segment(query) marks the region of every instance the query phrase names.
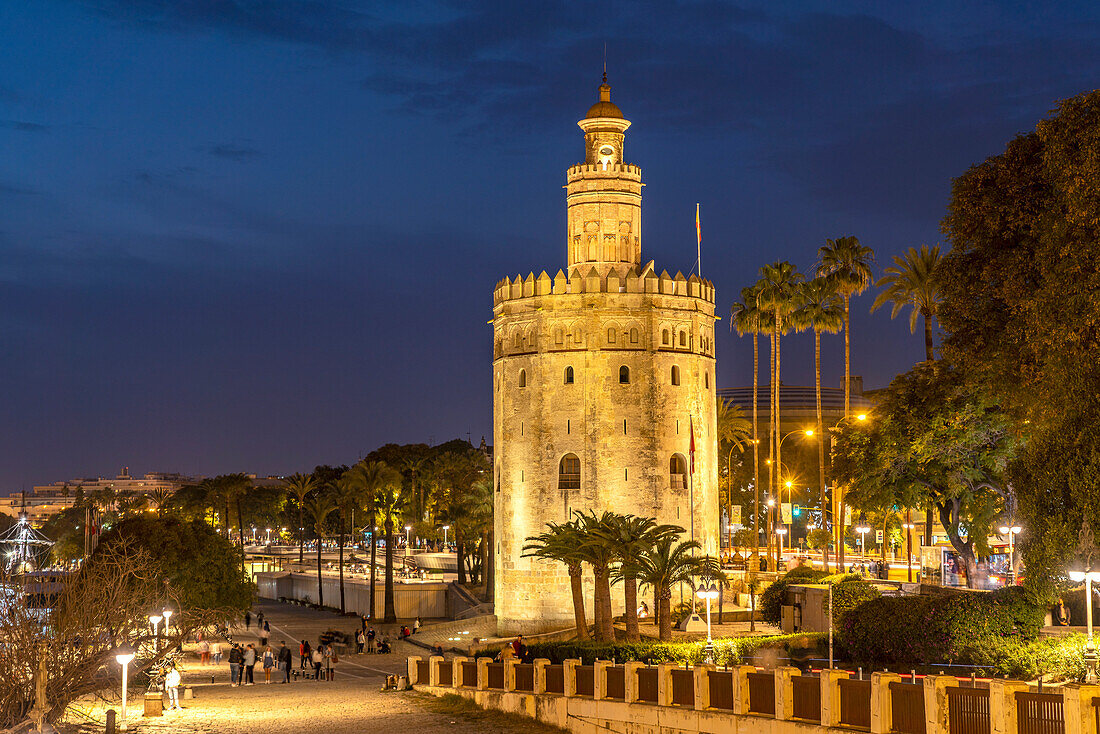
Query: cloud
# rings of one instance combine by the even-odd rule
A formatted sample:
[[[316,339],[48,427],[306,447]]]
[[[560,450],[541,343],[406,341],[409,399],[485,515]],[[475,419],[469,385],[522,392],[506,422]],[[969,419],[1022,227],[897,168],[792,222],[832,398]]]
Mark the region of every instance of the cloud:
[[[33,132],[38,133],[47,132],[52,128],[48,125],[18,120],[0,120],[0,127],[25,132]]]
[[[202,150],[214,156],[239,163],[245,163],[261,155],[261,151],[253,147],[222,143],[210,145]]]

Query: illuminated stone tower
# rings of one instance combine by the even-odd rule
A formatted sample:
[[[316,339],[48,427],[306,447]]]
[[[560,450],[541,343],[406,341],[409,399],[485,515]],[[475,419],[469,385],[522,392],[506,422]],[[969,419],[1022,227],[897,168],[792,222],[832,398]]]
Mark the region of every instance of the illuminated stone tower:
[[[641,260],[641,170],[624,161],[625,132],[631,124],[611,100],[606,77],[599,89],[599,100],[578,124],[585,134],[585,161],[567,169],[567,271],[503,279],[494,290],[494,358],[493,367],[496,572],[495,604],[501,632],[536,631],[571,623],[573,610],[565,566],[520,557],[526,538],[544,531],[546,523],[566,521],[572,511],[609,510],[651,517],[682,526],[712,553],[717,552],[717,460],[715,412],[714,289],[710,281],[660,272]],[[690,430],[695,427],[695,477],[689,477]],[[591,615],[591,579],[586,579],[586,610]]]

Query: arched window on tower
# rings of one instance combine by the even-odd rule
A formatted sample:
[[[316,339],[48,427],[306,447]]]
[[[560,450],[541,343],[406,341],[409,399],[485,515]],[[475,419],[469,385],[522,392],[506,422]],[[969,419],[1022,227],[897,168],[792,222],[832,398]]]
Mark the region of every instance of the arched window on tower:
[[[619,374],[619,384],[630,384],[630,371],[628,366],[624,365],[620,367]]]
[[[638,344],[639,340],[639,330],[636,328],[630,328],[630,344]]]
[[[559,466],[559,481],[558,488],[564,490],[576,490],[580,489],[581,484],[580,460],[575,454],[566,454],[561,460]]]
[[[674,364],[671,369],[671,384],[675,386],[680,386],[680,368]]]
[[[687,471],[686,462],[683,456],[679,454],[673,454],[670,459],[670,488],[675,489],[684,489],[687,485]]]
[[[662,331],[662,346],[670,346],[670,332],[667,328]]]
[[[681,331],[679,334],[679,346],[683,348],[687,346],[687,335],[685,331]]]
[[[566,366],[564,373],[564,384],[574,384],[574,370],[572,366]]]
[[[607,340],[608,344],[616,344],[616,327],[609,327],[607,334]]]
[[[527,378],[525,370],[521,369],[519,375],[519,387],[524,389],[527,385]]]

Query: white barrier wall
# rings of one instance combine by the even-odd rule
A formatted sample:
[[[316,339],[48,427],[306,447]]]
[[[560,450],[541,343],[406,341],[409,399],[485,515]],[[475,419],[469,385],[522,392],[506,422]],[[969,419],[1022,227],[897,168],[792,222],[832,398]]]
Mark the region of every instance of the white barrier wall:
[[[447,617],[446,598],[447,583],[433,582],[409,584],[394,581],[394,601],[396,613],[399,619],[430,618],[443,618]],[[255,573],[258,597],[268,599],[289,598],[316,603],[320,601],[317,575],[285,572]],[[368,614],[370,607],[369,582],[358,579],[344,579],[345,610],[363,615]],[[321,589],[324,605],[332,607],[340,607],[339,577],[325,574],[322,578]],[[376,614],[380,618],[384,612],[385,590],[383,579],[376,580],[375,594]]]

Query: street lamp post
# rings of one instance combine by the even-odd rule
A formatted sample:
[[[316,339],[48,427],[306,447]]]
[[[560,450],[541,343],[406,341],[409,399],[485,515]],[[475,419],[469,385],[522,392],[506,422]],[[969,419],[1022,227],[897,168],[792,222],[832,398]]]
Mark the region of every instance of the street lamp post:
[[[266,529],[266,544],[270,546],[271,540],[271,528],[269,527],[267,528]]]
[[[170,609],[166,609],[162,612],[164,624],[164,632],[167,640],[169,629],[170,618],[174,613],[174,611]]]
[[[115,658],[122,668],[122,687],[121,708],[119,726],[119,731],[127,731],[126,711],[128,691],[128,667],[135,657],[135,653],[131,647],[124,644],[116,652]]]
[[[781,526],[776,528],[775,532],[778,537],[778,543],[779,547],[778,552],[778,556],[781,562],[783,558],[784,542],[783,544],[784,537],[788,532],[786,526]],[[780,570],[777,564],[776,572]]]
[[[915,526],[914,524],[907,522],[903,526],[906,530],[907,567],[907,578],[910,583],[913,581],[912,574],[912,554],[911,552],[912,546],[911,542],[912,538],[912,532]],[[907,519],[909,519],[909,508],[906,512]]]
[[[159,615],[150,615],[148,619],[153,628],[154,636],[154,649],[159,651],[159,624],[163,617]]]
[[[1007,534],[1009,539],[1009,548],[1010,552],[1008,573],[1006,580],[1006,585],[1015,585],[1014,550],[1014,541],[1015,535],[1019,534],[1022,529],[1020,526],[1013,525],[1011,526],[1003,526],[999,528],[1002,535]]]
[[[1098,660],[1093,631],[1092,596],[1092,583],[1100,580],[1100,572],[1091,571],[1070,571],[1068,575],[1070,579],[1076,582],[1085,581],[1085,597],[1087,632],[1087,639],[1084,657],[1086,668],[1085,683],[1097,683],[1097,664]]]
[[[447,537],[447,536],[450,526],[448,525],[444,525],[443,528],[445,536],[444,541],[444,550],[445,552],[448,546]]]
[[[866,526],[861,525],[856,528],[856,532],[860,533],[860,547],[861,563],[865,563],[865,535],[871,529]]]
[[[714,663],[714,656],[711,626],[711,601],[718,598],[719,592],[716,584],[712,582],[708,585],[702,587],[695,593],[699,598],[705,600],[707,616],[707,642],[704,649],[704,656],[707,663]]]
[[[406,547],[405,552],[406,558],[409,554],[411,525],[405,525],[406,535]]]

